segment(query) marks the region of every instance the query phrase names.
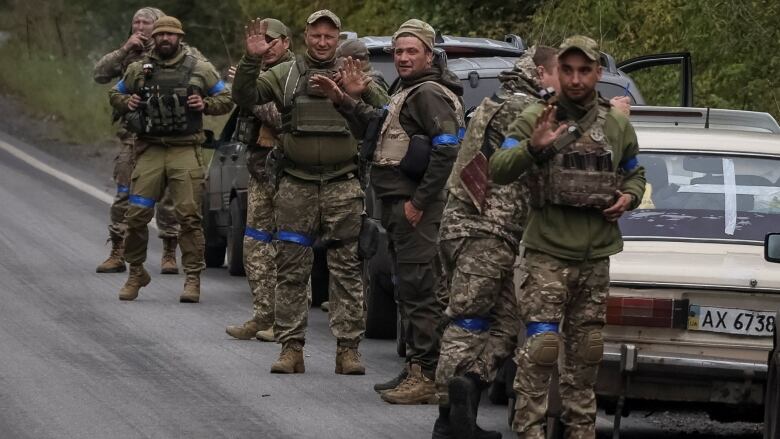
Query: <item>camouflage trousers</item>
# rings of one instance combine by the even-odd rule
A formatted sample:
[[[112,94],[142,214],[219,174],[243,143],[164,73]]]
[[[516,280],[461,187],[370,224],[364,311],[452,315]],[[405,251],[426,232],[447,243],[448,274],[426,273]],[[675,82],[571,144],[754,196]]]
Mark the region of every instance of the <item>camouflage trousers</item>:
[[[182,265],[185,273],[198,273],[205,268],[204,252],[205,244],[201,221],[201,199],[204,177],[203,161],[199,146],[164,146],[156,144],[144,144],[133,172],[131,181],[129,203],[126,217],[127,221],[127,234],[125,240],[125,259],[131,264],[143,263],[146,259],[148,243],[148,224],[151,220],[154,212],[154,207],[167,189],[174,206],[174,210],[180,229],[178,236],[178,243],[182,253]]]
[[[516,345],[519,320],[513,280],[516,251],[503,239],[465,237],[440,242],[440,252],[444,275],[443,286],[448,290],[449,299],[445,314],[449,322],[441,339],[440,356],[436,372],[436,386],[440,405],[448,405],[447,386],[449,379],[471,373],[485,383],[492,381],[500,364],[511,355]]]
[[[594,388],[603,352],[603,338],[601,332],[605,322],[609,280],[609,258],[580,261],[563,260],[541,252],[527,250],[525,258],[528,276],[522,287],[519,301],[522,305],[521,317],[527,328],[527,338],[523,347],[518,348],[516,357],[517,369],[514,386],[517,396],[513,428],[523,438],[545,438],[544,427],[548,401],[547,397],[553,369],[557,362],[559,370],[559,387],[562,405],[562,421],[565,426],[567,439],[595,439],[596,403]],[[561,343],[563,347],[562,355],[555,355]]]
[[[118,134],[121,144],[118,154],[114,159],[113,179],[117,185],[117,191],[110,209],[110,223],[108,227],[110,239],[115,242],[124,240],[127,228],[125,216],[129,205],[128,200],[131,177],[135,164],[135,154],[134,149],[135,135],[122,130]],[[177,238],[179,228],[176,219],[171,198],[166,190],[160,202],[156,204],[155,217],[160,239]]]
[[[326,254],[330,274],[329,287],[329,308],[330,329],[340,345],[357,346],[365,332],[365,310],[361,272],[361,262],[358,257],[357,244],[364,205],[364,195],[357,179],[316,182],[308,181],[285,175],[281,180],[273,201],[277,232],[275,236],[277,279],[275,294],[275,312],[274,331],[278,342],[283,343],[294,340],[304,343],[309,304],[307,286],[313,261],[312,245],[316,236],[333,243]]]
[[[243,242],[244,265],[253,298],[253,319],[261,329],[272,327],[274,320],[274,292],[276,281],[275,249],[271,241],[275,228],[273,204],[274,190],[266,179],[259,178],[251,173],[248,184],[247,224]]]

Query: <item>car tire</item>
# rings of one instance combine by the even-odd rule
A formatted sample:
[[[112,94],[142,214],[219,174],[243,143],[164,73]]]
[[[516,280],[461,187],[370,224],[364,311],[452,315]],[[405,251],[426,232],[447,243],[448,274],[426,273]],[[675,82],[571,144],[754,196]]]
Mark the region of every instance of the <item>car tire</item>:
[[[780,349],[778,349],[778,338],[777,323],[780,318],[780,313],[778,313],[776,321],[774,339],[774,348],[769,358],[765,400],[764,409],[764,424],[765,428],[764,439],[780,439],[780,408]]]
[[[206,246],[204,254],[205,259],[206,267],[213,268],[217,268],[221,267],[225,264],[226,250],[226,246]]]
[[[245,212],[241,209],[238,197],[231,199],[229,208],[230,218],[230,226],[228,231],[227,248],[227,264],[229,274],[233,276],[241,276],[245,275],[243,259],[243,237],[246,224]]]
[[[397,329],[397,307],[393,295],[392,281],[384,278],[388,277],[379,271],[375,259],[363,262],[363,273],[364,293],[366,305],[366,337],[376,339],[392,339],[396,337]]]

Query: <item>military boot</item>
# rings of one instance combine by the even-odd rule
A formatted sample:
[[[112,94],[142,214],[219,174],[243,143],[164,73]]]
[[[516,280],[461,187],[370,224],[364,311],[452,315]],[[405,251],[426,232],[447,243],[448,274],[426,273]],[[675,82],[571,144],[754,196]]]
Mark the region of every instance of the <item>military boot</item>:
[[[360,358],[360,354],[358,351],[357,346],[337,346],[335,374],[352,375],[365,375],[365,368],[362,364]]]
[[[180,303],[198,303],[200,295],[200,277],[199,273],[188,273],[186,277],[184,286],[183,291],[180,297]]]
[[[278,359],[271,367],[271,373],[281,373],[285,374],[300,373],[304,373],[305,369],[303,353],[303,346],[301,342],[297,341],[289,341],[284,344]]]
[[[400,385],[407,377],[409,372],[409,364],[407,363],[402,371],[397,376],[386,382],[374,384],[374,389],[377,393],[381,393],[389,390],[394,389]]]
[[[450,423],[453,439],[501,439],[501,433],[493,431],[486,431],[480,428],[476,422],[481,394],[481,384],[479,379],[470,375],[451,378],[448,384],[448,389],[450,404]]]
[[[271,342],[275,341],[275,338],[273,330],[273,326],[263,330],[258,330],[255,335],[255,337],[258,341],[267,342]]]
[[[119,293],[119,299],[125,301],[131,301],[137,298],[140,289],[150,283],[151,278],[147,271],[146,271],[141,263],[137,265],[131,265],[127,281],[121,289]]]
[[[434,381],[423,373],[420,365],[411,363],[408,376],[395,388],[381,393],[381,398],[385,401],[394,404],[414,405],[417,404],[432,404],[436,403],[438,399],[436,395]]]
[[[176,258],[177,238],[163,238],[163,252],[161,262],[161,274],[178,274],[179,270],[177,265]]]
[[[126,266],[124,256],[124,241],[121,239],[112,239],[112,248],[109,257],[97,267],[96,272],[99,273],[111,273],[126,272]]]
[[[232,337],[241,340],[249,340],[254,337],[258,331],[257,323],[253,320],[250,320],[241,325],[231,325],[226,328],[226,333]]]

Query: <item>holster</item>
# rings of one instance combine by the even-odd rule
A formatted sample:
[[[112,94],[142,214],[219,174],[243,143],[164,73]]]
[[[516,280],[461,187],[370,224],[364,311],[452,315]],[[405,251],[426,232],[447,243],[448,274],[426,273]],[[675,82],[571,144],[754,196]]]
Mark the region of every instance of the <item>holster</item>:
[[[279,148],[275,148],[271,150],[266,159],[265,166],[266,173],[268,177],[269,182],[274,189],[278,189],[278,185],[283,172],[286,160],[283,151]]]
[[[253,145],[257,143],[258,137],[259,124],[256,118],[252,115],[239,115],[236,120],[236,140],[246,145]]]
[[[373,158],[381,132],[382,127],[389,111],[385,108],[374,110],[374,114],[369,119],[362,142],[359,155],[360,161],[365,163],[370,162]]]
[[[379,221],[369,217],[364,214],[362,217],[361,228],[358,239],[358,254],[360,258],[366,260],[372,258],[378,251],[380,232],[380,228]]]

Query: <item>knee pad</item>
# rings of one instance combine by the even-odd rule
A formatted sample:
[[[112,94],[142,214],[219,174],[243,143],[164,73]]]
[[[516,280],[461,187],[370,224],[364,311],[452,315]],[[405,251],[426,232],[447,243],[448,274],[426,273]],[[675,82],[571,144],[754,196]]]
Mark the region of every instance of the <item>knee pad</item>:
[[[527,352],[531,361],[538,365],[550,367],[556,364],[559,355],[560,337],[558,333],[552,332],[544,332],[534,335],[526,341]]]
[[[587,333],[581,342],[580,347],[580,354],[587,365],[596,365],[600,363],[603,357],[604,347],[604,341],[602,332],[599,328],[595,330],[592,330]]]

